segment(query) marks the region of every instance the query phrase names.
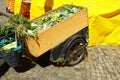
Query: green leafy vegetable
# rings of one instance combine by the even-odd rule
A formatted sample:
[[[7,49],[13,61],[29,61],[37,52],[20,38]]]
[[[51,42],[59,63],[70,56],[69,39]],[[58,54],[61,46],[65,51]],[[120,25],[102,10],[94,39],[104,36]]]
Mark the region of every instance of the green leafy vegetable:
[[[80,6],[76,7],[69,5],[64,5],[63,7],[58,10],[57,10],[53,12],[52,12],[46,16],[44,16],[40,18],[37,20],[33,21],[31,26],[41,27],[38,31],[38,33],[43,31],[48,28],[62,21],[63,20],[64,20],[71,16],[75,14],[83,9],[84,8]],[[44,29],[41,29],[42,28]]]
[[[64,6],[57,10],[53,12],[52,12],[49,14],[45,16],[41,17],[38,19],[32,22],[30,21],[18,14],[10,16],[9,20],[3,24],[2,28],[0,30],[0,35],[3,35],[11,33],[16,33],[18,38],[23,37],[35,37],[33,38],[37,37],[38,33],[42,32],[47,29],[56,24],[62,21],[63,20],[68,19],[66,18],[70,17],[83,9],[84,8],[80,6],[76,7],[71,5],[64,5]]]
[[[31,37],[35,37],[35,35],[33,36],[33,33],[31,36],[28,32],[28,30],[33,30],[36,28],[31,26],[31,21],[30,21],[18,14],[15,15],[11,15],[8,21],[7,21],[3,24],[1,29],[0,30],[0,35],[6,35],[10,33],[15,33],[16,34],[18,38],[23,37],[29,37],[30,36]]]

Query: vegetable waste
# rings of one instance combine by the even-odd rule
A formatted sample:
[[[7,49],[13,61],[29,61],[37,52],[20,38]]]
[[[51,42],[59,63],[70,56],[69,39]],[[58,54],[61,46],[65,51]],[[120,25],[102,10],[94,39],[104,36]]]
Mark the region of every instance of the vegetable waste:
[[[16,48],[17,46],[17,42],[12,42],[2,47],[1,49],[6,50],[10,50],[12,48]]]
[[[18,38],[23,37],[28,38],[26,37],[31,37],[36,38],[38,34],[49,28],[58,23],[77,13],[83,9],[83,7],[79,6],[75,7],[77,6],[67,5],[63,5],[61,8],[55,11],[51,12],[45,16],[43,16],[33,21],[30,21],[20,15],[19,14],[10,16],[10,18],[7,22],[6,21],[3,25],[0,31],[0,35],[8,34],[10,33],[14,33],[16,34]]]
[[[34,32],[34,34],[29,33],[28,30],[34,30],[35,28],[31,26],[31,21],[30,21],[18,14],[14,15],[11,15],[9,19],[7,20],[9,21],[7,21],[3,24],[1,29],[0,30],[0,36],[7,35],[11,33],[17,34],[15,35],[19,38],[23,37],[21,38],[30,36],[35,37],[36,36]]]
[[[17,45],[17,40],[16,42],[15,38],[8,36],[10,37],[5,37],[0,39],[0,53],[4,53],[2,52],[11,50],[12,52],[12,50],[15,51],[16,51],[22,48],[22,46],[21,45]]]
[[[68,18],[69,17],[70,17],[75,14],[82,10],[83,9],[85,9],[81,6],[79,6],[75,7],[77,6],[67,5],[63,5],[61,8],[53,12],[52,12],[49,14],[45,16],[41,17],[38,19],[32,22],[31,26],[37,27],[38,32],[37,33],[43,32],[45,30],[60,22]]]

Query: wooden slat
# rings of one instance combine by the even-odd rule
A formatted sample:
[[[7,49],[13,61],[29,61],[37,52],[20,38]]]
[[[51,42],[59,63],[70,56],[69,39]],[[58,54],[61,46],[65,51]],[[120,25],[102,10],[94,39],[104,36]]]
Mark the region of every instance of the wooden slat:
[[[30,52],[30,54],[31,54],[36,57],[40,56],[41,55],[50,49],[55,47],[55,46],[59,44],[68,38],[72,35],[79,31],[85,27],[88,26],[88,17],[87,10],[86,8],[84,9],[71,17],[70,17],[65,20],[64,20],[48,29],[38,35],[38,39],[36,40],[32,38],[27,38],[26,41],[26,45],[27,45]]]

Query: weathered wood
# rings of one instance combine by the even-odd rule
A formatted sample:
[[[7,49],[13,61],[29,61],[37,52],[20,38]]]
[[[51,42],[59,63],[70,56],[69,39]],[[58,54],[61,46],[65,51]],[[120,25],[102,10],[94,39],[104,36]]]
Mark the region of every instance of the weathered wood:
[[[41,55],[50,49],[53,48],[59,44],[64,41],[71,36],[85,27],[88,26],[88,15],[86,7],[84,10],[83,8],[83,10],[68,18],[55,25],[39,34],[38,37],[38,39],[36,40],[32,38],[27,38],[26,41],[26,45],[27,45],[30,52],[30,54],[31,54],[36,57],[40,56]],[[46,15],[49,14],[48,12]]]

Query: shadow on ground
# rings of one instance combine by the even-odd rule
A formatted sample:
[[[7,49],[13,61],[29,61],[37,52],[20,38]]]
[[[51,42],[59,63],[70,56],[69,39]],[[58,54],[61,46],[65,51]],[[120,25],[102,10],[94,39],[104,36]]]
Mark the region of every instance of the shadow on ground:
[[[50,66],[48,65],[53,65],[57,67],[63,67],[68,65],[62,64],[52,63],[49,58],[50,58],[50,51],[49,51],[45,53],[39,57],[35,58],[37,57],[32,57],[28,58],[26,57],[22,58],[20,65],[18,65],[18,67],[13,68],[18,72],[24,72],[36,66],[37,63],[39,66],[44,68],[45,67]],[[85,60],[86,57],[88,57],[88,53],[86,49],[84,57],[82,61]]]
[[[45,53],[39,57],[36,57],[38,58],[31,56],[33,57],[23,57],[20,63],[17,67],[14,67],[14,69],[18,72],[24,72],[36,66],[36,64],[40,65],[40,67],[46,67],[50,65],[51,65],[51,63],[49,59],[49,51]]]
[[[37,58],[34,58],[33,60],[42,67],[46,67],[52,64],[50,60],[50,51],[49,51],[45,53],[44,54]]]
[[[3,75],[9,70],[10,66],[5,62],[0,66],[0,77]]]
[[[57,67],[63,67],[66,65],[63,66],[58,64],[57,66],[56,63],[52,63],[49,58],[50,58],[50,51],[49,51],[45,53],[39,57],[35,58],[37,57],[29,57],[31,58],[27,57],[22,57],[20,64],[16,67],[13,68],[17,71],[16,72],[22,73],[20,72],[24,72],[30,70],[28,69],[34,68],[37,64],[41,67],[46,67],[50,65],[53,65]],[[10,66],[6,63],[4,63],[0,68],[0,77],[3,75],[9,70]],[[83,59],[84,60],[88,55],[88,53],[86,49],[86,53]]]
[[[49,51],[45,53],[39,57],[35,58],[36,57],[22,57],[21,61],[17,67],[14,67],[14,68],[16,71],[17,72],[21,73],[29,70],[30,69],[35,67],[37,63],[40,67],[46,67],[50,65],[51,65],[51,63],[49,59]],[[0,67],[0,77],[4,75],[9,69],[10,67],[5,61]]]

